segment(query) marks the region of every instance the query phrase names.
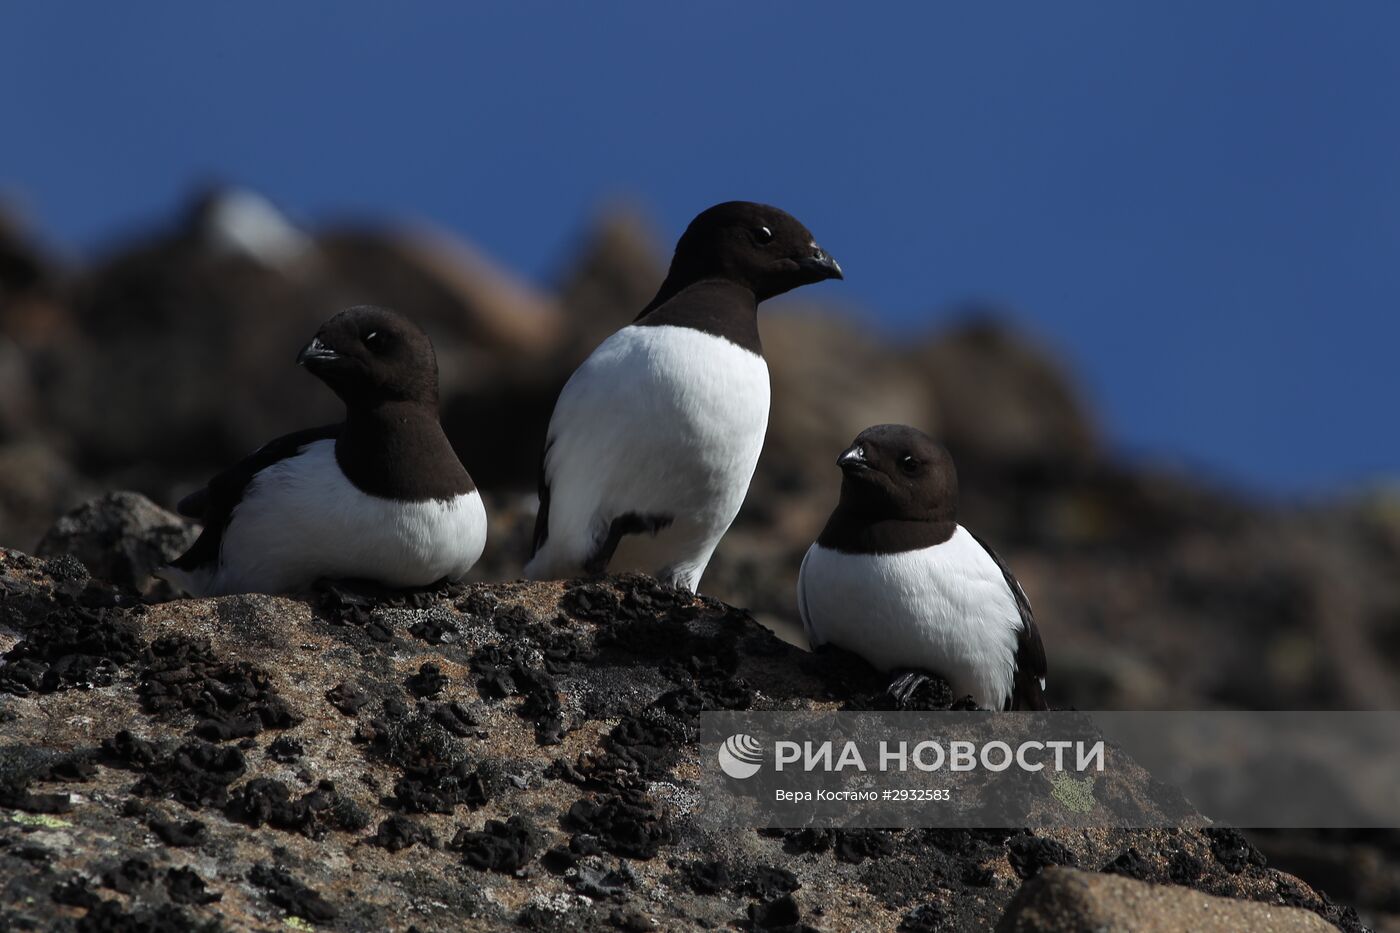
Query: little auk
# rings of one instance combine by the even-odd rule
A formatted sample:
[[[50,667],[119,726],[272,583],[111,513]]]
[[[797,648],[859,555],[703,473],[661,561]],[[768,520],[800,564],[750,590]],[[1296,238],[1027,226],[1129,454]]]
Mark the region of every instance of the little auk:
[[[657,294],[632,323],[611,336],[575,371],[561,392],[548,427],[539,488],[540,504],[526,577],[547,580],[623,569],[642,570],[673,586],[695,591],[716,546],[740,509],[762,448],[769,412],[769,379],[756,321],[760,302],[807,284],[842,277],[842,270],[799,221],[776,207],[737,201],[718,204],[696,216],[679,240],[668,273]]]
[[[477,562],[484,549],[487,525],[482,499],[442,430],[438,416],[438,372],[434,350],[426,334],[404,316],[384,308],[361,306],[342,311],[325,323],[296,359],[346,403],[346,419],[338,424],[304,430],[274,440],[178,503],[180,513],[203,522],[202,535],[161,574],[189,594],[203,596],[247,592],[280,593],[304,589],[320,578],[356,578],[400,589],[459,579]]]
[[[836,462],[844,474],[838,505],[801,564],[797,594],[799,611],[810,645],[832,644],[853,652],[883,671],[900,672],[889,690],[902,701],[928,672],[948,681],[955,697],[971,696],[982,709],[1045,710],[1046,656],[1028,599],[1006,564],[983,542],[957,522],[958,478],[949,452],[918,430],[901,425],[881,425],[865,429]]]

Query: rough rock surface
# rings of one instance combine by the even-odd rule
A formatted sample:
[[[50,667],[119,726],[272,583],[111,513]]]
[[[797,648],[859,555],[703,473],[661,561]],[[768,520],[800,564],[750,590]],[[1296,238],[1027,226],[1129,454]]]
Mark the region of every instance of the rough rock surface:
[[[1090,930],[1106,933],[1277,933],[1316,933],[1334,928],[1314,913],[1289,907],[1218,898],[1196,892],[1148,884],[1106,873],[1094,874],[1067,868],[1051,867],[1024,885],[997,926],[997,933],[1073,933]]]
[[[933,308],[925,328],[883,333],[871,320],[823,306],[843,291],[799,290],[765,307],[759,320],[774,386],[771,432],[747,501],[707,571],[703,589],[790,636],[801,637],[793,596],[797,567],[836,500],[841,475],[831,462],[861,421],[907,420],[938,432],[959,454],[962,520],[1006,557],[1033,601],[1050,652],[1052,702],[1082,709],[1395,709],[1400,698],[1400,485],[1344,490],[1310,502],[1265,501],[1200,469],[1124,458],[1100,429],[1093,404],[1053,346],[1004,323],[966,320],[969,308]],[[58,517],[104,489],[135,489],[165,507],[274,436],[340,417],[335,398],[293,362],[296,351],[334,310],[366,300],[396,306],[426,324],[441,358],[444,426],[487,500],[491,542],[472,579],[503,580],[518,576],[532,537],[537,472],[547,422],[563,381],[604,336],[631,319],[660,283],[676,230],[654,230],[632,210],[611,210],[580,235],[542,291],[489,261],[489,230],[476,245],[386,219],[302,229],[266,204],[256,230],[229,223],[248,193],[213,190],[165,221],[140,222],[90,257],[63,257],[0,203],[0,545],[29,551]],[[1255,835],[1272,860],[1364,911],[1378,926],[1400,930],[1400,832],[1294,832]]]
[[[185,551],[198,535],[198,528],[180,517],[157,506],[144,496],[133,492],[113,492],[89,500],[60,518],[39,542],[36,554],[42,557],[67,555],[79,559],[94,577],[126,587],[141,588],[155,571]]]
[[[737,609],[666,589],[643,576],[564,584],[480,584],[391,596],[335,585],[302,600],[254,596],[156,603],[90,578],[79,562],[0,552],[0,723],[0,927],[16,930],[242,929],[451,930],[537,929],[989,930],[1023,882],[1051,865],[1068,865],[1311,911],[1346,929],[1359,929],[1355,916],[1291,876],[1271,870],[1244,837],[1230,830],[1116,832],[902,831],[702,833],[685,815],[686,790],[700,765],[693,739],[696,712],[706,708],[860,708],[881,702],[882,678],[847,656],[799,653]]]
[[[1096,424],[1070,378],[1053,355],[992,317],[981,315],[928,342],[916,355],[931,383],[933,395],[943,414],[942,435],[958,462],[1027,463],[1084,463],[1095,459],[1098,444]]]

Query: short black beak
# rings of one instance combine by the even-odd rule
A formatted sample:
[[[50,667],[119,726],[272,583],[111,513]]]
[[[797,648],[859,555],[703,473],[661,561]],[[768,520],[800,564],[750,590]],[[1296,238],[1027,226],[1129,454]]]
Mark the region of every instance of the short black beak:
[[[829,254],[814,243],[811,247],[812,251],[811,255],[799,261],[799,265],[805,272],[814,277],[814,281],[820,281],[826,279],[843,279],[844,275],[840,266]]]
[[[302,349],[297,357],[297,364],[304,365],[312,361],[329,361],[339,359],[341,355],[325,345],[316,337],[312,342]]]
[[[854,470],[861,470],[870,469],[864,448],[859,444],[855,444],[846,450],[838,457],[837,464],[845,473]]]

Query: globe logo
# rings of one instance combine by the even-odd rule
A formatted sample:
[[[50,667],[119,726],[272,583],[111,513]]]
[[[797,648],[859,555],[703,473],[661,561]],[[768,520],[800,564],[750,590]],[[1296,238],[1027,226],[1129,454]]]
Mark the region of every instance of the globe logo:
[[[757,773],[762,768],[763,756],[761,743],[750,735],[740,733],[730,736],[721,746],[717,755],[721,769],[728,776],[738,779],[747,779]]]

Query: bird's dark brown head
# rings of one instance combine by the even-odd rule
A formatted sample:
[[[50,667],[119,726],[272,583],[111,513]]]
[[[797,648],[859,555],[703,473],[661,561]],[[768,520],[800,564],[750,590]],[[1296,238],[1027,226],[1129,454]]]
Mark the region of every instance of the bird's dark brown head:
[[[841,268],[799,221],[779,208],[751,202],[731,201],[713,206],[695,217],[678,242],[666,282],[676,289],[710,277],[735,281],[752,290],[759,302],[801,286],[843,276]]]
[[[436,406],[438,398],[438,372],[434,350],[428,336],[409,319],[392,310],[368,305],[353,307],[336,314],[318,330],[315,339],[300,352],[296,361],[325,383],[350,406],[369,407],[388,402],[415,402]]]
[[[862,431],[836,461],[843,474],[841,507],[855,510],[869,518],[955,523],[957,516],[958,483],[955,466],[947,450],[917,429],[902,425],[878,425]]]

